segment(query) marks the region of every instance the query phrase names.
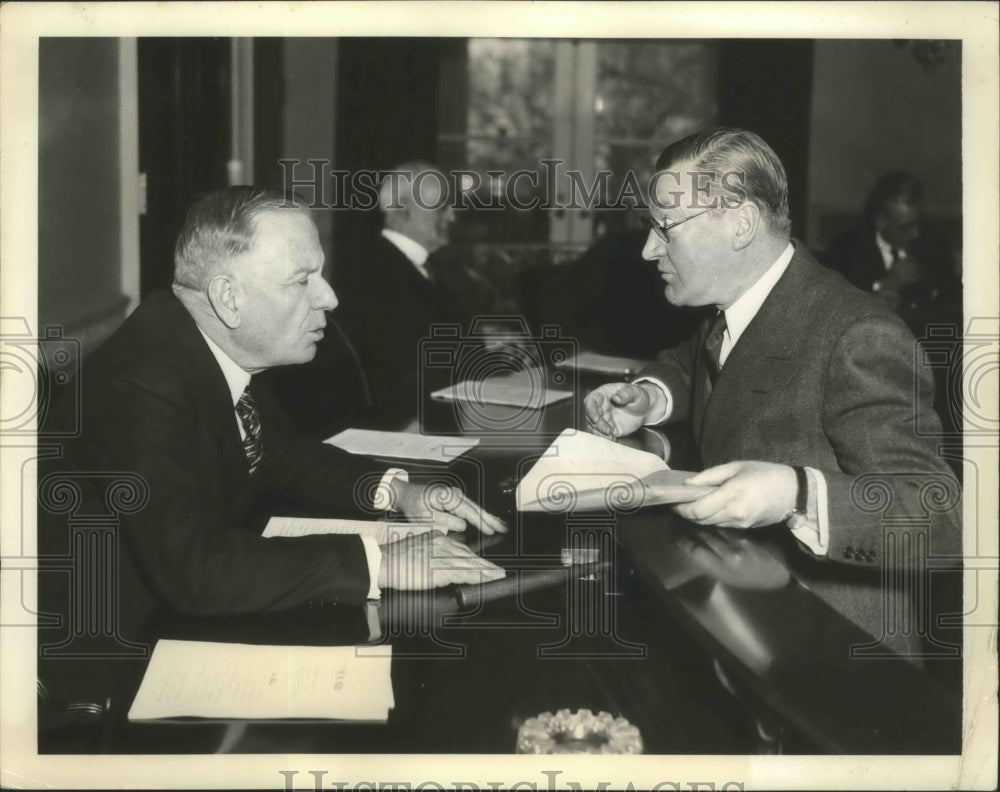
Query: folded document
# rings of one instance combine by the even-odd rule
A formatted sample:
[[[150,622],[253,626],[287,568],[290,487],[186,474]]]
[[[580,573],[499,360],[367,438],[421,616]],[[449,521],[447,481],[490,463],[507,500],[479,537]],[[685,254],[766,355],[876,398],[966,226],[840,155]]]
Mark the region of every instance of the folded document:
[[[613,510],[633,510],[645,505],[688,502],[710,492],[715,488],[689,485],[682,483],[694,473],[671,470],[661,458],[648,452],[636,450],[587,432],[566,429],[552,444],[518,484],[516,493],[518,510],[559,512],[606,509]]]
[[[195,717],[214,719],[295,719],[300,718],[366,721],[386,721],[394,704],[391,680],[391,648],[379,646],[380,652],[361,655],[355,646],[275,646],[168,640],[158,641],[128,715],[129,720]]]
[[[433,529],[433,523],[429,521],[422,523],[395,522],[299,517],[274,516],[270,518],[262,534],[263,538],[284,537],[296,537],[319,534],[351,534],[375,539],[380,546],[411,535],[425,533]]]
[[[479,443],[478,438],[425,435],[415,433],[368,430],[349,428],[324,441],[351,453],[375,457],[385,457],[395,459],[422,460],[440,462],[447,462],[460,456]]]

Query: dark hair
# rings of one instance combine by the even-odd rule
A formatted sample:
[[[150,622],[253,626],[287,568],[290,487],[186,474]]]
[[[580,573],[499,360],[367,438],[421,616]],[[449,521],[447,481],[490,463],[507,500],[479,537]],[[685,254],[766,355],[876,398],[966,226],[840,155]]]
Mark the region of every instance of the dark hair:
[[[174,285],[202,290],[219,270],[220,265],[249,251],[253,243],[256,230],[256,220],[262,213],[283,210],[290,210],[308,213],[308,207],[299,195],[292,193],[284,194],[276,191],[250,186],[236,186],[201,194],[189,208],[175,247]]]
[[[911,174],[901,171],[892,171],[881,176],[874,185],[868,196],[865,206],[865,218],[871,222],[891,203],[899,202],[914,205],[922,202],[923,188],[921,181]]]
[[[741,186],[746,198],[757,205],[770,228],[785,233],[790,230],[787,178],[781,161],[767,143],[752,131],[721,127],[688,136],[667,146],[657,159],[655,167],[658,173],[681,163],[688,164],[690,170],[706,171],[719,175],[713,182],[716,186],[725,174],[736,173],[741,175]]]

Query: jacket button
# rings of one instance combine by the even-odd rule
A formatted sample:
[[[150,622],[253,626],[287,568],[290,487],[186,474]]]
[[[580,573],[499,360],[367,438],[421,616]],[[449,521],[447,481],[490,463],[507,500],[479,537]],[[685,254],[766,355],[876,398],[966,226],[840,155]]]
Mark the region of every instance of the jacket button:
[[[844,549],[843,553],[843,557],[849,560],[854,557],[854,552],[852,547],[849,546]]]

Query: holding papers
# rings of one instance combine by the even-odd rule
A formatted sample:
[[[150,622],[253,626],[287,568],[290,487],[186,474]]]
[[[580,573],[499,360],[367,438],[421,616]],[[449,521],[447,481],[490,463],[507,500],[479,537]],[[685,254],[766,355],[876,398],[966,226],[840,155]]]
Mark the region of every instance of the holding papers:
[[[682,482],[693,473],[671,470],[661,458],[647,452],[635,450],[586,432],[566,429],[552,444],[517,486],[518,510],[560,512],[579,510],[606,509],[633,510],[645,505],[688,502],[711,492],[713,488],[690,486]]]
[[[167,640],[158,641],[128,716],[129,720],[193,717],[216,719],[281,719],[312,718],[385,722],[394,703],[391,679],[391,647],[378,647],[380,653],[360,656],[356,647],[270,646]]]

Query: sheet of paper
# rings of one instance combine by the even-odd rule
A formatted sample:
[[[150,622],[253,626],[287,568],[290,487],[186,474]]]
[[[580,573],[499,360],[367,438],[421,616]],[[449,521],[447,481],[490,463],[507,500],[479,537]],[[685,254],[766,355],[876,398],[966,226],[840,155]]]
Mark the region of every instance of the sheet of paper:
[[[158,641],[128,716],[131,721],[194,716],[216,719],[282,719],[307,718],[370,721],[385,721],[393,704],[390,647],[382,647],[382,654],[360,656],[355,647],[273,646],[168,640]]]
[[[282,537],[297,537],[316,534],[354,534],[375,539],[378,544],[383,545],[411,535],[426,533],[433,528],[432,523],[406,522],[366,521],[355,520],[275,516],[270,518],[262,534],[263,538]]]
[[[542,369],[529,369],[505,376],[500,376],[479,380],[466,380],[452,386],[434,392],[430,395],[435,399],[466,402],[477,404],[491,404],[534,409],[539,409],[547,405],[572,397],[572,391],[550,388],[547,382],[547,375]]]
[[[623,357],[607,355],[587,351],[583,351],[573,357],[557,364],[557,368],[574,369],[579,371],[622,376],[633,376],[646,366],[649,365],[648,361]]]
[[[376,457],[386,457],[396,459],[422,460],[439,462],[452,460],[462,455],[479,443],[479,438],[425,435],[417,433],[380,431],[350,428],[324,441],[352,453]]]
[[[683,484],[684,479],[694,474],[681,471],[671,471],[663,459],[653,454],[630,448],[590,433],[566,429],[552,444],[518,484],[516,495],[519,510],[559,512],[606,508],[633,509],[644,505],[681,502],[696,499],[711,489]]]

